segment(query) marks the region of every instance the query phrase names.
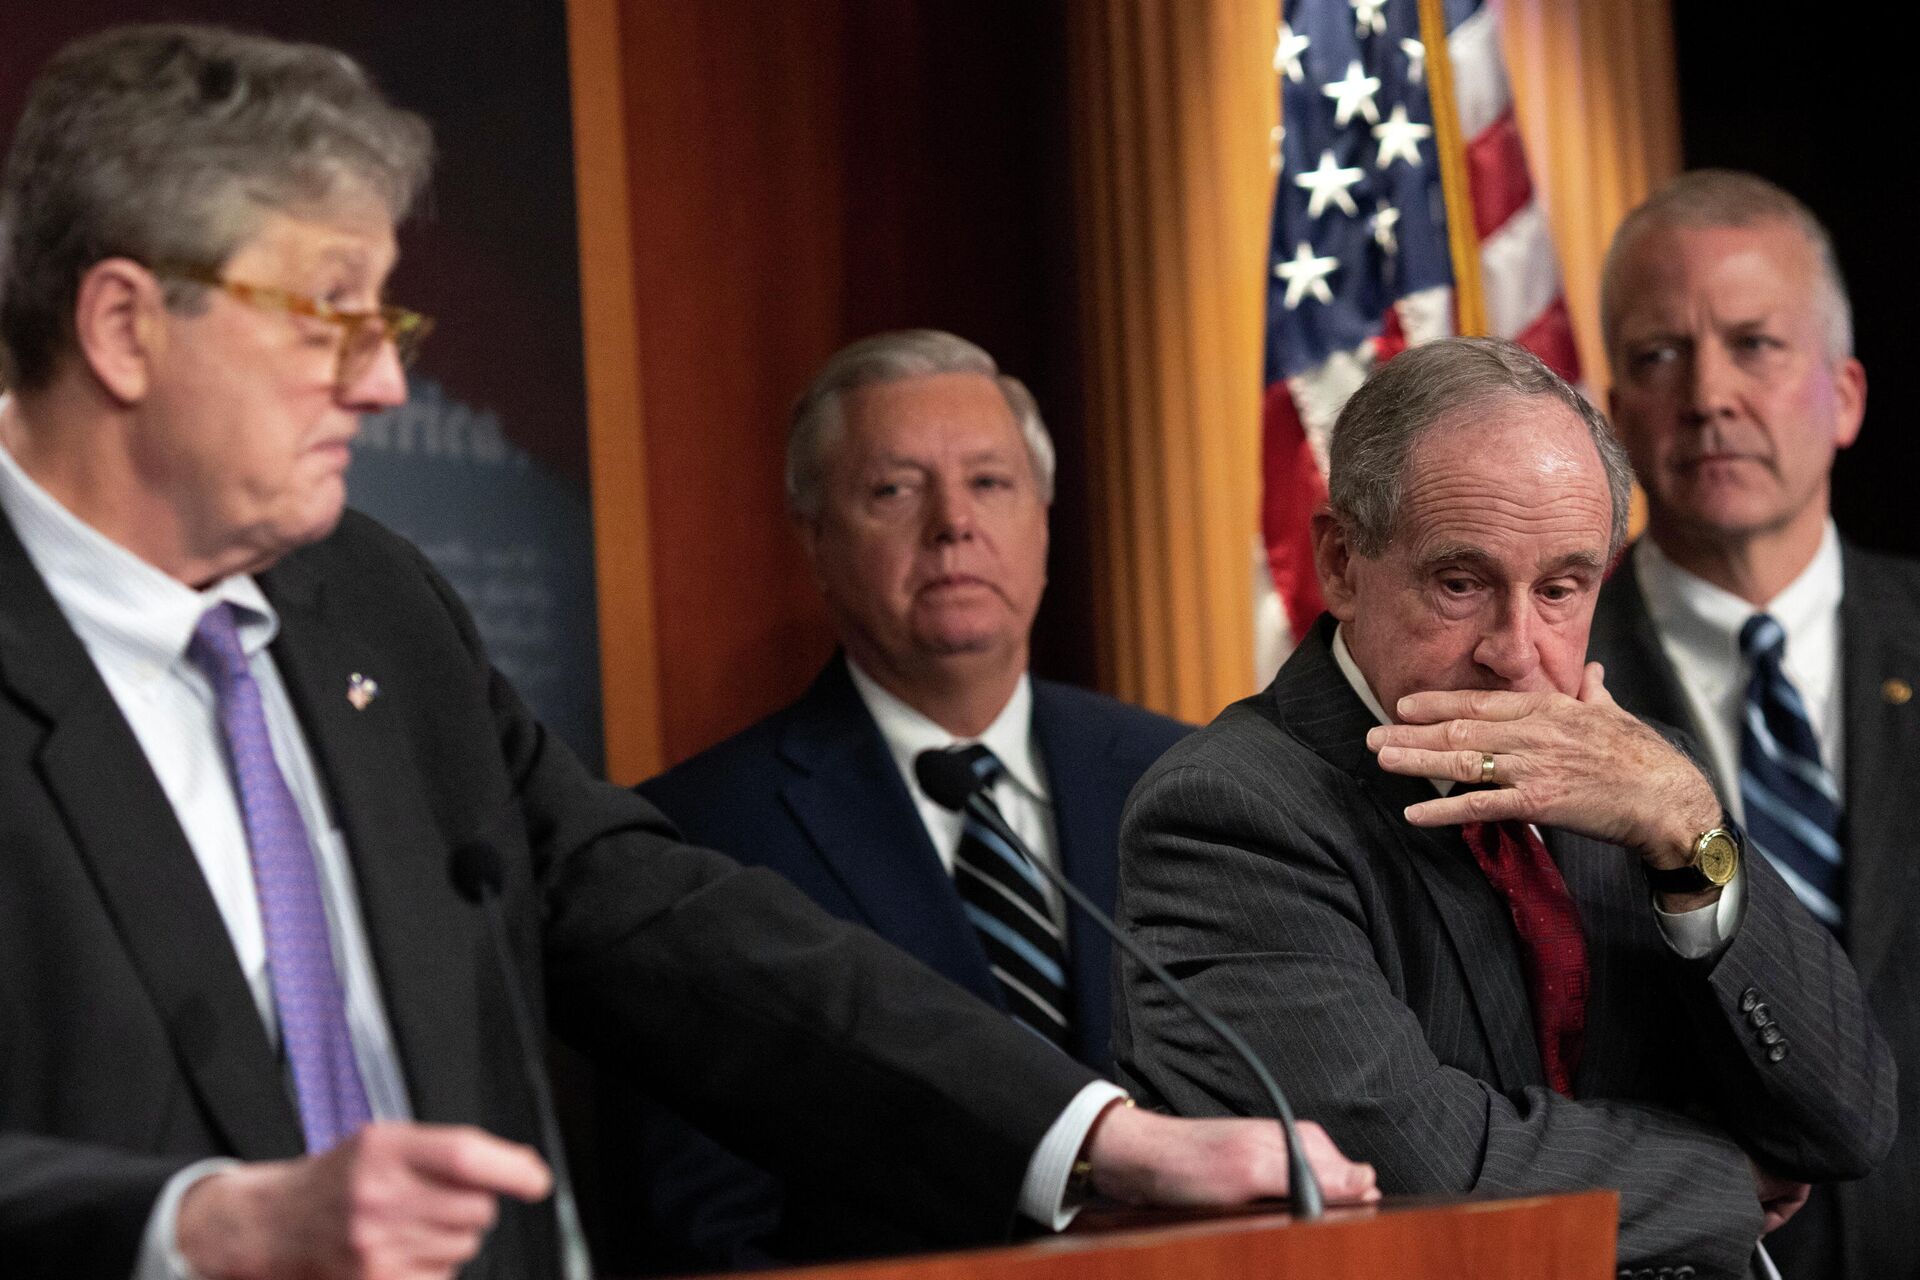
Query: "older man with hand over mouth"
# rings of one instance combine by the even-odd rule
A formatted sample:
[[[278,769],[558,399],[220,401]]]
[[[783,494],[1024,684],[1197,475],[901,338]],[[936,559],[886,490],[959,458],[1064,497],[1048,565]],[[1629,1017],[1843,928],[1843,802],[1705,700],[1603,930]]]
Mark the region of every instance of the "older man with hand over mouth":
[[[1343,1147],[1374,1163],[1387,1192],[1522,1194],[1599,1186],[1621,1192],[1621,1274],[1744,1275],[1762,1234],[1793,1214],[1812,1180],[1860,1175],[1884,1153],[1893,1131],[1893,1068],[1845,956],[1763,859],[1743,857],[1742,837],[1702,772],[1664,737],[1617,707],[1585,654],[1596,594],[1626,531],[1629,464],[1602,417],[1526,351],[1495,339],[1449,339],[1412,349],[1376,370],[1345,406],[1332,435],[1329,502],[1312,524],[1327,611],[1265,692],[1238,704],[1164,756],[1134,793],[1122,833],[1122,921],[1261,1050],[1294,1097]],[[1236,1073],[1197,1048],[1181,1012],[1124,961],[1115,1051],[1123,1079],[1184,1114],[1253,1111],[1259,1104]]]

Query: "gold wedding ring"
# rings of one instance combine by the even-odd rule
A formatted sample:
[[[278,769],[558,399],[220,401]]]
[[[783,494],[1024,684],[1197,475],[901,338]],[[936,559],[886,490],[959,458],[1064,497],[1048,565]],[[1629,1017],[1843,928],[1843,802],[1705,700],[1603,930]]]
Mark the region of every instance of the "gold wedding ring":
[[[1482,753],[1479,780],[1480,785],[1493,785],[1495,781],[1495,757],[1489,753]]]

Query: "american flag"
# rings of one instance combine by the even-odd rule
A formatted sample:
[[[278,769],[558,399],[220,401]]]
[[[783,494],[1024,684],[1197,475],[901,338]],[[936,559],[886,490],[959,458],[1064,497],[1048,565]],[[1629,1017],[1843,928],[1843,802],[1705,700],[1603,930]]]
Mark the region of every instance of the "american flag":
[[[1464,330],[1515,338],[1570,380],[1578,381],[1577,357],[1548,225],[1529,178],[1501,53],[1496,11],[1481,0],[1433,2],[1430,22],[1444,10],[1446,63],[1435,67],[1423,35],[1419,0],[1284,0],[1273,58],[1283,98],[1269,268],[1265,373],[1262,519],[1264,574],[1258,611],[1260,660],[1269,675],[1322,608],[1308,537],[1308,516],[1325,495],[1326,440],[1339,409],[1373,364],[1412,344]],[[1460,289],[1449,247],[1449,215],[1471,230],[1466,253],[1479,279]],[[1457,201],[1443,184],[1440,143],[1458,137]],[[1451,81],[1451,113],[1434,80]],[[1435,97],[1444,111],[1436,129]]]

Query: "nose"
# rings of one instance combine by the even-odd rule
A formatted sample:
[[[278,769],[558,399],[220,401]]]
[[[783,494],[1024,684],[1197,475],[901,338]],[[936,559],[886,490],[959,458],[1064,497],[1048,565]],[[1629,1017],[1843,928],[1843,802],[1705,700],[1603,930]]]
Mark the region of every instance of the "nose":
[[[1691,357],[1689,392],[1690,396],[1690,415],[1696,422],[1707,422],[1728,416],[1733,411],[1736,401],[1735,381],[1738,370],[1723,345],[1717,341],[1702,341],[1695,344]]]
[[[974,494],[963,479],[939,481],[932,486],[932,500],[928,507],[927,530],[929,541],[937,544],[971,540],[975,533],[977,513]]]
[[[397,350],[391,341],[382,339],[372,357],[338,390],[343,403],[358,410],[371,411],[403,405],[407,398],[406,378]]]
[[[1493,614],[1474,651],[1474,660],[1509,687],[1521,688],[1540,667],[1536,633],[1539,624],[1534,615],[1529,594],[1505,597]]]

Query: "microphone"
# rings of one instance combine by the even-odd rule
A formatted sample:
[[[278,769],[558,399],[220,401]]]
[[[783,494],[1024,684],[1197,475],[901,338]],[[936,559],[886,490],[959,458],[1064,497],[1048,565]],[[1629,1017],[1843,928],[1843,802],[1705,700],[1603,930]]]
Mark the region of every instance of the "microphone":
[[[923,791],[942,808],[971,815],[1042,875],[1221,1040],[1243,1061],[1267,1095],[1287,1143],[1291,1198],[1297,1218],[1317,1221],[1325,1210],[1322,1190],[1303,1152],[1291,1108],[1274,1078],[1241,1035],[1192,996],[1172,974],[1117,928],[1116,923],[1061,874],[1037,858],[1014,831],[986,792],[985,783],[971,764],[983,747],[926,750],[915,757],[915,775]]]
[[[564,1280],[593,1280],[594,1273],[578,1209],[542,1055],[541,1042],[526,1003],[510,949],[500,896],[504,876],[499,852],[485,840],[472,840],[456,848],[450,859],[450,878],[462,897],[483,910],[522,1060],[523,1073],[533,1096],[541,1140],[554,1175],[554,1203],[559,1235],[559,1271]]]

